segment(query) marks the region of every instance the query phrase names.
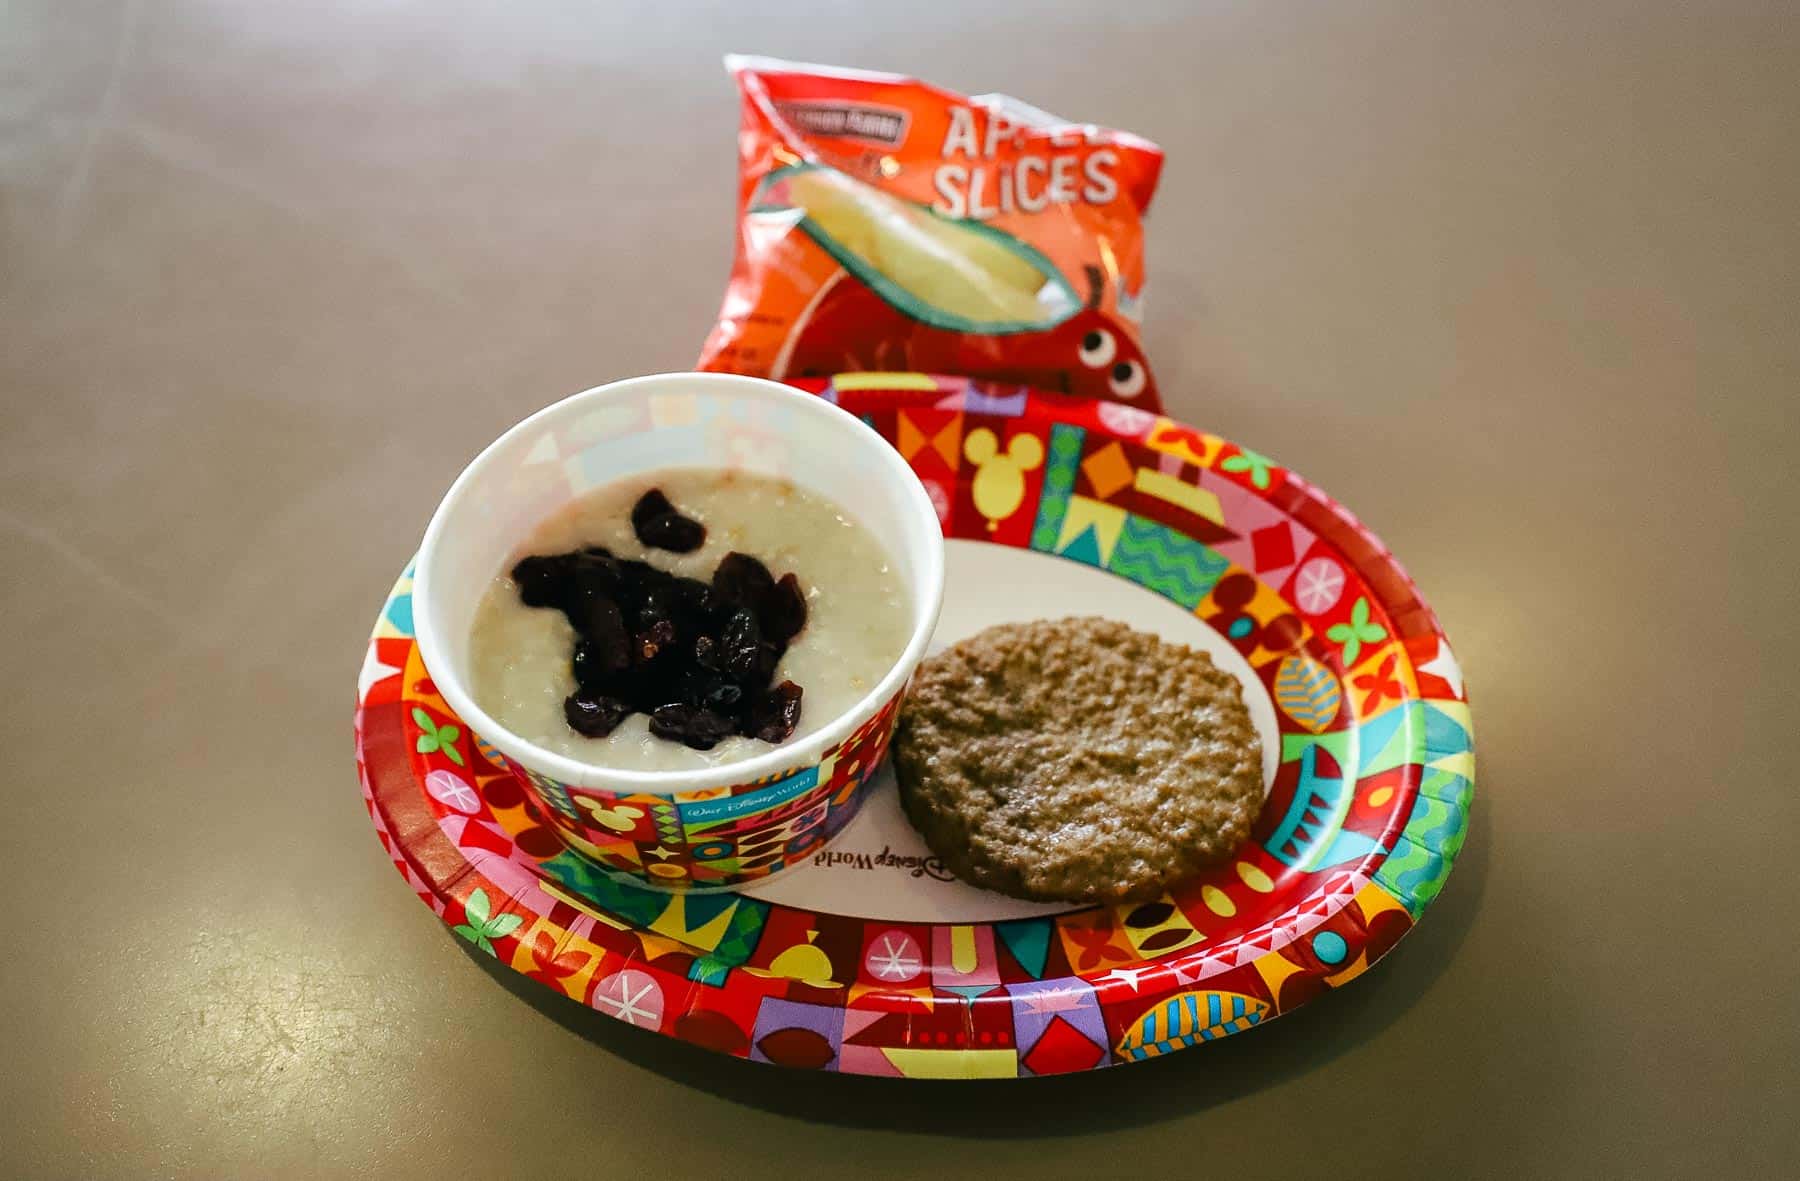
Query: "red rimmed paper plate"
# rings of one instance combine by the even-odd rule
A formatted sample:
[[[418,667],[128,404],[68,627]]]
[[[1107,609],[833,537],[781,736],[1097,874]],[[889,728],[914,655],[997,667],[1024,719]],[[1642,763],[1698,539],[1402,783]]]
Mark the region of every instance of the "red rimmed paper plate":
[[[359,680],[355,743],[365,798],[382,843],[416,894],[466,941],[543,984],[615,1018],[737,1056],[798,1067],[909,1077],[1012,1077],[1084,1070],[1157,1056],[1258,1025],[1358,976],[1402,937],[1441,888],[1465,836],[1473,779],[1472,731],[1460,671],[1433,615],[1387,550],[1331,498],[1253,451],[1133,408],[913,375],[844,376],[818,391],[864,417],[905,455],[933,496],[951,546],[939,646],[1003,620],[1099,613],[1204,649],[1239,678],[1264,741],[1268,796],[1252,840],[1233,860],[1152,902],[1116,908],[1072,908],[1015,901],[958,883],[929,854],[901,814],[888,770],[861,814],[826,852],[750,892],[700,896],[644,892],[606,877],[570,855],[436,693],[412,639],[409,569],[384,605]]]

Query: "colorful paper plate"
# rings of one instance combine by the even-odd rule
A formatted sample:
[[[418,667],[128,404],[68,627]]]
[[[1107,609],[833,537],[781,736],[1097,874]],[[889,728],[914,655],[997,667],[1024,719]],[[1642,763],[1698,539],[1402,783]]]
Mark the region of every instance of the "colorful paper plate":
[[[1252,840],[1234,859],[1151,903],[1076,909],[1018,902],[957,883],[926,851],[900,813],[890,778],[830,849],[750,892],[705,896],[656,894],[613,882],[567,852],[436,693],[411,636],[409,570],[383,607],[359,682],[356,755],[370,814],[383,844],[414,892],[466,941],[546,986],[618,1019],[732,1055],[798,1067],[909,1077],[1012,1077],[1084,1070],[1156,1056],[1256,1026],[1358,976],[1405,934],[1440,889],[1463,842],[1473,784],[1472,730],[1459,669],[1433,615],[1387,550],[1332,499],[1254,451],[1129,407],[1023,392],[1003,396],[956,380],[857,376],[823,390],[890,438],[928,486],[951,542],[941,644],[1005,619],[1098,612],[1203,647],[1240,678],[1264,739],[1269,795]]]

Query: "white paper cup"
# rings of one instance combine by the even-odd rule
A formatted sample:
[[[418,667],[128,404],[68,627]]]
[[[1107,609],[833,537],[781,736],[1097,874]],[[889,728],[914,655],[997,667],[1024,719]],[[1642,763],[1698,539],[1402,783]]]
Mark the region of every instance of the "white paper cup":
[[[936,512],[909,466],[873,429],[825,400],[767,380],[717,373],[675,373],[629,379],[576,394],[525,419],[484,450],[453,483],[427,528],[414,575],[414,614],[420,652],[439,692],[490,751],[497,751],[572,849],[614,873],[663,890],[731,889],[757,881],[812,856],[851,819],[886,748],[907,682],[924,653],[938,616],[943,592],[943,541]],[[470,695],[471,630],[485,591],[543,519],[597,487],[669,467],[714,467],[785,478],[835,502],[882,543],[908,589],[912,615],[908,642],[901,656],[866,697],[817,731],[746,760],[690,771],[638,771],[596,766],[540,747],[499,724]]]

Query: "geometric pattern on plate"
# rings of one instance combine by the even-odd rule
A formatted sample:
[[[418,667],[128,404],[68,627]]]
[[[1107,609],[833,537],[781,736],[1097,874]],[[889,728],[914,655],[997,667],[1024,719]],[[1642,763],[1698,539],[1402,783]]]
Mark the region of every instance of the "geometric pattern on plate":
[[[991,923],[921,924],[803,910],[737,894],[663,894],[621,883],[567,852],[492,749],[478,743],[437,693],[412,641],[410,567],[382,606],[358,681],[355,752],[364,796],[378,838],[411,890],[472,946],[546,986],[613,1017],[734,1056],[815,1069],[907,1077],[1008,1077],[1069,1072],[1140,1060],[1252,1028],[1360,975],[1406,933],[1442,887],[1465,840],[1474,781],[1473,732],[1461,671],[1432,613],[1387,549],[1333,499],[1264,456],[1176,421],[1085,401],[950,378],[871,389],[866,374],[853,391],[810,383],[893,441],[926,485],[949,536],[1022,547],[1094,566],[1159,592],[1210,624],[1245,657],[1276,701],[1281,759],[1252,840],[1233,858],[1150,903]],[[699,852],[726,855],[728,826],[647,800],[606,818],[622,832],[679,835]],[[788,839],[796,850],[816,847],[861,768],[845,765],[796,797]],[[885,717],[867,735],[872,749],[885,738]]]

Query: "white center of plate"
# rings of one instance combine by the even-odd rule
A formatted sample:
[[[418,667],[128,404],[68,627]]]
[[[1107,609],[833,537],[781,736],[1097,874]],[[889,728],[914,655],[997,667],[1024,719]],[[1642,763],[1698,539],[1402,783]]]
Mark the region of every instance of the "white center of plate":
[[[1220,634],[1170,600],[1095,567],[1034,551],[973,541],[947,541],[945,601],[931,647],[932,653],[995,624],[1078,615],[1100,615],[1209,653],[1215,664],[1238,678],[1263,747],[1265,794],[1278,766],[1279,739],[1273,702],[1245,659]],[[1056,913],[1071,909],[1067,904],[1027,902],[973,887],[954,879],[932,856],[901,810],[890,764],[884,764],[859,815],[833,843],[807,866],[795,868],[743,893],[795,908],[904,922],[976,923]]]

